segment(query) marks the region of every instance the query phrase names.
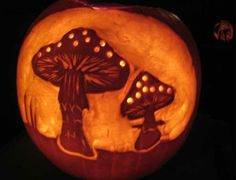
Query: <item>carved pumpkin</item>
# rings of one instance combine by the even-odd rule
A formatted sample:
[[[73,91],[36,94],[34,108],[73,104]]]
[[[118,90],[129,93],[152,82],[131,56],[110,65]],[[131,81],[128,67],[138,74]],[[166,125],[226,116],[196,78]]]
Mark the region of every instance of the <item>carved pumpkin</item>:
[[[215,24],[214,29],[214,35],[217,40],[220,40],[224,42],[228,42],[233,39],[233,36],[234,32],[233,27],[230,22],[229,22],[225,20],[221,20],[221,21]]]
[[[23,120],[26,128],[33,141],[49,160],[61,169],[74,176],[92,179],[129,179],[141,177],[157,169],[175,153],[184,141],[190,128],[196,109],[199,95],[200,81],[200,68],[197,51],[190,34],[178,17],[162,9],[134,6],[130,7],[120,6],[100,6],[90,5],[83,2],[60,1],[47,9],[38,19],[29,30],[21,49],[18,62],[17,79],[18,100]]]

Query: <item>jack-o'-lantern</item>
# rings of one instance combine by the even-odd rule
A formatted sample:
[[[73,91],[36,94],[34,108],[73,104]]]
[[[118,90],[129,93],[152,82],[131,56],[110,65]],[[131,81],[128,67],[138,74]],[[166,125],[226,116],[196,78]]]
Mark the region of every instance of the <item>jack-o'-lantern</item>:
[[[91,179],[132,179],[140,177],[152,172],[158,168],[178,150],[186,138],[196,111],[200,86],[200,67],[196,48],[190,34],[178,17],[162,9],[136,6],[105,6],[93,5],[80,1],[63,0],[56,3],[48,8],[37,20],[30,29],[21,48],[18,62],[17,77],[18,100],[23,120],[26,128],[33,141],[49,160],[61,169],[74,176]]]
[[[228,42],[233,39],[233,36],[234,32],[233,27],[230,22],[229,22],[225,20],[221,20],[221,21],[215,24],[214,29],[214,37],[218,40],[220,40],[224,42]]]

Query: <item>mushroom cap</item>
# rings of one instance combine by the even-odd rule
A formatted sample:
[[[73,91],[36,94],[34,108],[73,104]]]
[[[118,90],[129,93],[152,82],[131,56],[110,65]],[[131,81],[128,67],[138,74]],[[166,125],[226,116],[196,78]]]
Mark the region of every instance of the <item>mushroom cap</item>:
[[[127,115],[129,119],[135,119],[139,118],[144,117],[147,110],[155,111],[171,103],[174,99],[174,89],[173,87],[162,82],[147,72],[141,72],[135,79],[128,93],[124,99],[121,105],[121,113],[123,116]]]
[[[109,45],[106,41],[98,37],[98,36],[94,30],[82,28],[76,28],[78,29],[73,29],[64,35],[58,42],[49,44],[39,49],[39,50],[34,56],[32,62],[33,69],[36,74],[43,79],[50,82],[56,86],[60,86],[66,70],[72,70],[79,73],[82,73],[84,78],[84,86],[85,93],[97,93],[107,91],[115,90],[123,87],[127,80],[129,73],[129,66],[126,61],[115,52]]]

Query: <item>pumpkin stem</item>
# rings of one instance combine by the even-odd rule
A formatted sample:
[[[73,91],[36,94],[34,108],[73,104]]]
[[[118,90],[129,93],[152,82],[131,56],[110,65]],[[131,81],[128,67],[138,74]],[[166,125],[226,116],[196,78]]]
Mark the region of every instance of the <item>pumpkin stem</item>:
[[[88,108],[88,102],[84,91],[83,84],[83,78],[82,74],[71,69],[65,71],[63,82],[61,84],[59,92],[59,97],[58,97],[60,104],[63,119],[63,123],[62,128],[60,139],[62,145],[65,149],[69,151],[76,152],[89,156],[94,155],[91,148],[87,141],[83,131],[82,111],[84,108]]]

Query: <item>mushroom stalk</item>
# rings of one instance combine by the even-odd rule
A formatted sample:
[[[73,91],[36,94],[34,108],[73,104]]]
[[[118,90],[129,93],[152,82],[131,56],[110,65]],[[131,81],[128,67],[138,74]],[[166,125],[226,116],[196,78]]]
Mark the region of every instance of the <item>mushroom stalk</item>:
[[[156,122],[154,114],[155,110],[154,108],[150,107],[148,107],[145,113],[144,120],[143,129],[145,132],[149,129],[151,128],[155,128],[158,124],[158,122]]]
[[[160,140],[161,134],[157,127],[157,126],[161,124],[155,120],[155,116],[154,115],[155,109],[151,107],[148,107],[145,113],[144,120],[144,122],[141,129],[141,132],[135,144],[135,148],[138,150],[142,149],[146,149],[146,148],[150,147],[156,142]]]
[[[72,69],[68,70],[65,70],[64,78],[61,84],[58,98],[59,100],[62,112],[63,122],[61,134],[60,139],[61,137],[61,143],[64,148],[70,151],[79,152],[88,155],[92,155],[92,151],[89,145],[83,132],[82,110],[85,108],[88,108],[88,102],[84,91],[83,84],[83,75],[79,72]]]

